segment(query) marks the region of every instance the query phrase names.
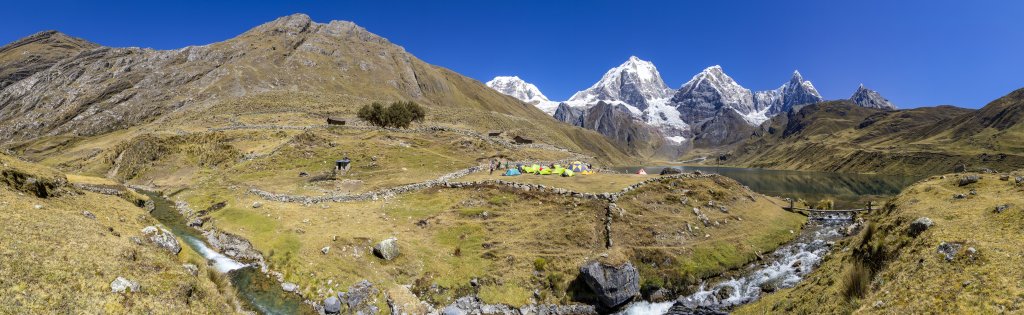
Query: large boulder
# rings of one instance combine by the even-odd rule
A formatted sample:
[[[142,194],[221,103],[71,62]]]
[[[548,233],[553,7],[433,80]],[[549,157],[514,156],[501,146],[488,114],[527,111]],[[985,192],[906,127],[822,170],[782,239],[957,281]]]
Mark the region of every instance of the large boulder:
[[[581,276],[586,284],[597,296],[599,300],[605,307],[612,308],[621,305],[640,293],[639,287],[640,279],[639,274],[635,267],[629,262],[619,265],[612,265],[597,261],[593,261],[580,268]]]
[[[373,247],[373,251],[375,255],[383,259],[388,260],[392,260],[396,258],[400,254],[398,244],[396,238],[390,238],[382,241]]]
[[[914,220],[910,225],[908,229],[908,235],[912,237],[916,237],[935,224],[933,222],[930,218],[925,217],[921,217]]]
[[[965,175],[959,179],[958,185],[961,186],[970,185],[968,184],[976,183],[980,180],[980,176],[978,175]]]
[[[162,227],[153,226],[149,226],[141,230],[144,236],[148,237],[148,239],[159,247],[164,249],[174,254],[178,254],[181,250],[181,246],[173,233]]]

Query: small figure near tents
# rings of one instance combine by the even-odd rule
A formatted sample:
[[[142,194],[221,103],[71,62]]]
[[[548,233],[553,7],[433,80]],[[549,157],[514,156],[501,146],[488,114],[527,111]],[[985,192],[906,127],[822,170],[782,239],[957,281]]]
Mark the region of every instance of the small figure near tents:
[[[641,175],[648,175],[646,171],[642,168],[640,168],[639,171],[636,172],[636,174]]]
[[[512,168],[510,169],[509,169],[502,175],[505,176],[516,176],[521,175],[521,173],[518,169]]]

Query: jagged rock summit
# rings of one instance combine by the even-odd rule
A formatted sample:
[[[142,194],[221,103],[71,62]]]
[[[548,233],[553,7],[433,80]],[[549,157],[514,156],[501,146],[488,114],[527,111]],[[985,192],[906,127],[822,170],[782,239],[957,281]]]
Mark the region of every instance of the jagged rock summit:
[[[849,100],[863,107],[880,109],[895,110],[896,106],[877,92],[867,88],[862,83]]]
[[[673,92],[663,81],[660,74],[653,63],[641,59],[635,56],[630,56],[627,61],[620,65],[607,71],[597,83],[585,90],[577,92],[566,102],[575,107],[586,107],[594,105],[599,101],[619,105],[627,105],[638,110],[645,110],[654,100],[667,98]]]

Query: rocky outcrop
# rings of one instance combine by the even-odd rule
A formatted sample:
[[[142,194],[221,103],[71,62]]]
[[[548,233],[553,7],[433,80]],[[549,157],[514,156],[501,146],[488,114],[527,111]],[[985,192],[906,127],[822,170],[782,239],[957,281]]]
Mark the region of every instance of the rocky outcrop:
[[[249,261],[262,261],[262,255],[252,246],[250,242],[240,237],[224,232],[212,230],[202,233],[211,247],[227,256],[240,260]]]
[[[619,265],[611,265],[597,261],[593,261],[580,268],[580,276],[591,290],[595,294],[602,305],[609,308],[613,308],[623,304],[639,294],[639,285],[640,281],[639,274],[635,267],[629,262]]]
[[[119,276],[115,280],[111,282],[110,287],[112,293],[124,293],[129,291],[132,292],[141,292],[141,287],[139,283]]]
[[[912,237],[916,237],[934,225],[933,221],[926,217],[921,217],[916,219],[912,222],[908,228],[908,235]]]
[[[366,315],[379,314],[379,309],[376,305],[379,291],[373,284],[366,280],[362,280],[348,288],[346,292],[337,294],[346,307],[346,314],[353,314]]]
[[[151,226],[147,226],[141,230],[144,236],[149,238],[148,239],[153,243],[159,247],[164,249],[174,254],[178,254],[181,250],[181,247],[177,239],[173,233],[163,227]]]
[[[941,242],[937,248],[937,252],[942,255],[946,261],[953,261],[958,253],[962,247],[962,244],[957,242]]]
[[[485,304],[476,297],[472,296],[466,296],[458,299],[441,310],[440,314],[445,315],[527,315],[541,314],[552,315],[596,315],[598,313],[594,306],[577,304],[563,305],[553,305],[549,304],[537,305],[527,305],[517,309],[506,305]]]
[[[965,186],[971,184],[976,183],[980,180],[980,176],[978,175],[965,175],[959,179],[958,182],[958,186]]]

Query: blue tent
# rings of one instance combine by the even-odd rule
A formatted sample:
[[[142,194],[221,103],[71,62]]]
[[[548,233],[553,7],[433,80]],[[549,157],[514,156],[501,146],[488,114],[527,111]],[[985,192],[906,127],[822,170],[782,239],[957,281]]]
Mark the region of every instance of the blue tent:
[[[512,168],[514,169],[508,169],[504,174],[504,176],[516,176],[521,175],[520,171],[518,169]]]

